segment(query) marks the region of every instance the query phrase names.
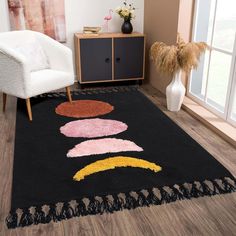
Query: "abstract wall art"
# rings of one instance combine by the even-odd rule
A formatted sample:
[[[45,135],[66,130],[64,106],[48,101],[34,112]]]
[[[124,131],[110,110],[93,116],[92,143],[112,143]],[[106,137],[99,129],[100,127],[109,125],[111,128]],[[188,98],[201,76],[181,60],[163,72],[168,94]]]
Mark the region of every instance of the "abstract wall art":
[[[64,0],[8,0],[9,13],[11,29],[14,30],[23,30],[27,29],[36,31],[41,32],[47,35],[60,42],[66,42],[66,36],[65,15],[65,11]]]

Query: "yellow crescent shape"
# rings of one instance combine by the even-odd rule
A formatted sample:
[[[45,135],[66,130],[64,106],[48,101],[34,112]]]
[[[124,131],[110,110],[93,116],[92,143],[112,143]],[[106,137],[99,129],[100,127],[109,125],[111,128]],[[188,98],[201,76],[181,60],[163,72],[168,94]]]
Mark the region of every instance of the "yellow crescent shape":
[[[113,169],[120,167],[132,167],[137,168],[150,169],[151,171],[158,172],[162,170],[162,168],[154,163],[149,162],[145,160],[129,157],[119,156],[117,157],[108,158],[106,159],[97,161],[86,166],[80,170],[74,175],[73,179],[76,181],[80,181],[84,179],[87,176],[91,175],[95,173]]]

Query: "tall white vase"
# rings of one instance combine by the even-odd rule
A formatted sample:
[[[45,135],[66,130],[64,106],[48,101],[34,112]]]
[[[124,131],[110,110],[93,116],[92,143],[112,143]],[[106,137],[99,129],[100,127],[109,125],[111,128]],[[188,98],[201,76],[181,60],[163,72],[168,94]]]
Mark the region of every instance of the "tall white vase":
[[[185,94],[186,89],[182,83],[181,76],[181,71],[179,71],[174,77],[171,82],[167,87],[166,89],[167,103],[167,109],[174,112],[179,111],[183,102],[183,101]]]

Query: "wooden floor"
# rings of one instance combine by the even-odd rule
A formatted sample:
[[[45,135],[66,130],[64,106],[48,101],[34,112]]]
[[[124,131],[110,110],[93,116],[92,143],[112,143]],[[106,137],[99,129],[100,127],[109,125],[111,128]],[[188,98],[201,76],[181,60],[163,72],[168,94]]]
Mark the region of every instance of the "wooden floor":
[[[203,235],[224,235],[228,236],[232,235],[236,235],[236,193],[212,197],[206,197],[192,200],[180,201],[174,203],[158,206],[153,206],[149,208],[139,208],[135,210],[126,210],[112,214],[108,214],[76,218],[58,223],[52,223],[45,225],[32,226],[9,231],[6,227],[4,220],[10,208],[10,202],[12,175],[12,171],[14,144],[16,107],[16,98],[9,97],[5,115],[0,110],[0,236],[10,235],[19,236],[49,236],[53,235],[57,236],[92,235],[120,235],[124,236],[135,235]],[[236,151],[233,147],[192,117],[182,110],[177,113],[168,112],[165,107],[165,100],[157,91],[148,86],[143,86],[142,91],[159,107],[172,119],[215,157],[219,161],[236,177]],[[1,97],[0,104],[2,103]]]

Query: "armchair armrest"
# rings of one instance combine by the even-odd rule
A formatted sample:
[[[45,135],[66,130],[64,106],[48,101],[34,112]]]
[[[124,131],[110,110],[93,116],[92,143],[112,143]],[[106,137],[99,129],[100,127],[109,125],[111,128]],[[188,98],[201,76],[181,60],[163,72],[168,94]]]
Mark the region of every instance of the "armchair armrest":
[[[70,73],[74,75],[72,52],[69,48],[63,45],[50,37],[38,32],[35,32],[37,38],[40,42],[43,48],[49,59],[50,66],[52,69],[64,71]]]
[[[3,44],[0,44],[0,90],[5,93],[16,96],[22,98],[27,98],[27,81],[30,77],[30,72],[26,62],[26,58],[22,55]]]

